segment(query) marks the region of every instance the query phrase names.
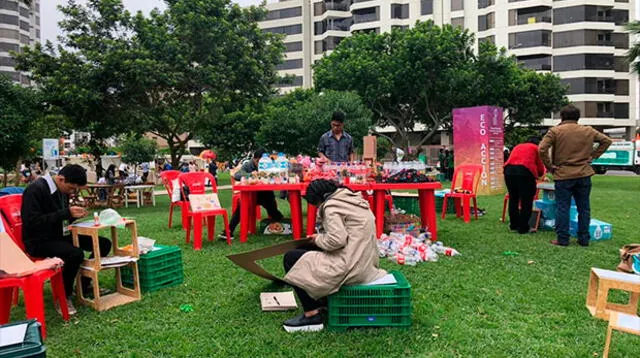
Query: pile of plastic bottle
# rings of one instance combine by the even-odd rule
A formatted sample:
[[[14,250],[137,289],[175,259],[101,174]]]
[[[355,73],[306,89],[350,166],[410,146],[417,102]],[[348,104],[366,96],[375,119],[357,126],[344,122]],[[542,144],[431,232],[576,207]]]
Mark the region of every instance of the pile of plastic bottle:
[[[430,233],[426,232],[420,234],[416,236],[399,232],[392,232],[388,235],[384,234],[378,239],[378,249],[380,258],[385,257],[398,264],[403,265],[415,266],[420,262],[434,262],[438,261],[439,255],[450,256],[456,256],[461,255],[458,251],[452,248],[444,246],[442,242],[438,241],[434,242],[430,241]]]
[[[400,162],[394,161],[392,162],[383,162],[383,168],[384,172],[388,175],[393,175],[401,171],[406,170],[414,170],[420,173],[424,173],[428,167],[425,164],[419,161],[406,161]]]
[[[305,176],[305,181],[310,181],[318,179],[323,179],[334,180],[342,184],[363,184],[367,182],[372,171],[371,167],[362,162],[325,163],[325,162],[316,158],[316,162],[312,164]]]
[[[294,183],[298,183],[298,177],[289,172],[289,161],[283,153],[279,153],[275,160],[271,159],[268,154],[264,153],[261,159],[259,159],[258,166],[258,174],[257,178],[242,178],[241,183],[256,184],[259,182],[265,184],[273,184]]]

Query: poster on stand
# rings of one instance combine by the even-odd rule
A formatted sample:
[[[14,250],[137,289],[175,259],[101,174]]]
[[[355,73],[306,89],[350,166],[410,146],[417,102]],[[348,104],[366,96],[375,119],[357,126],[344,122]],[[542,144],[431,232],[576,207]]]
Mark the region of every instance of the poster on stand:
[[[42,151],[43,155],[43,159],[47,161],[50,160],[55,160],[59,159],[59,140],[57,139],[43,139],[43,149]]]
[[[459,108],[453,110],[453,127],[454,161],[455,167],[467,164],[481,164],[483,168],[478,188],[478,194],[483,195],[500,194],[504,192],[503,164],[504,134],[503,109],[499,107],[487,106]]]

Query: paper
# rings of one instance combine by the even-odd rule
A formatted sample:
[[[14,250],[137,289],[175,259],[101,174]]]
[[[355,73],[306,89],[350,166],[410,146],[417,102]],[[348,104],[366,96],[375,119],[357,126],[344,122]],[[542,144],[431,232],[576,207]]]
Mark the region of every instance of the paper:
[[[389,284],[393,284],[397,283],[397,279],[396,281],[394,274],[388,274],[376,280],[366,284],[364,284],[364,286],[383,285]]]
[[[102,268],[115,267],[123,266],[131,262],[136,262],[137,258],[132,257],[128,256],[111,256],[107,257],[102,257],[100,261],[101,266]]]
[[[23,343],[25,338],[29,323],[25,323],[6,327],[0,328],[0,347],[1,347]]]
[[[287,292],[264,292],[260,294],[261,307],[263,311],[277,311],[294,310],[298,307],[294,295],[292,291]]]
[[[280,255],[286,253],[286,252],[309,244],[311,240],[309,239],[303,239],[299,240],[294,240],[256,250],[239,254],[229,255],[226,257],[239,266],[256,275],[266,279],[280,282],[284,282],[282,279],[277,277],[263,269],[256,261]]]
[[[189,200],[192,212],[199,212],[213,210],[222,209],[218,197],[218,196],[215,192],[211,194],[189,194]]]
[[[99,225],[94,225],[96,224],[92,221],[86,221],[84,222],[79,222],[71,224],[72,227],[83,227],[87,228],[101,226]]]

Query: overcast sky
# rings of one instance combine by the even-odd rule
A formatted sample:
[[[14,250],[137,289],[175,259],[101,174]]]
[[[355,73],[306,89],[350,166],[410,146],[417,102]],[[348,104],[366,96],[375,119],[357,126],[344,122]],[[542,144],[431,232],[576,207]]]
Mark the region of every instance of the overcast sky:
[[[60,5],[67,4],[68,0],[41,0],[41,34],[43,43],[48,40],[56,43],[57,36],[60,35],[60,30],[58,27],[58,23],[62,18],[61,13],[57,10],[57,6]],[[134,12],[141,10],[146,13],[157,7],[162,9],[166,8],[162,0],[123,0],[124,5],[129,11]],[[232,0],[235,2],[243,6],[258,4],[260,4],[262,0]],[[79,3],[87,2],[84,0],[78,0]],[[267,1],[272,3],[273,0]]]

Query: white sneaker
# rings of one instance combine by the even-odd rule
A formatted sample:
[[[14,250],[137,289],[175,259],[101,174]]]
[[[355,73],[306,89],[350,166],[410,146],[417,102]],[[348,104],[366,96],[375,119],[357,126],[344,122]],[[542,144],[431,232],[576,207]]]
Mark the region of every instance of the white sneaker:
[[[73,315],[77,314],[77,311],[71,300],[72,299],[67,299],[67,306],[69,315]],[[55,307],[56,311],[62,316],[62,311],[60,307],[59,303],[56,302]]]
[[[227,237],[225,233],[222,233],[218,235],[218,239],[227,241]],[[232,240],[234,240],[234,237],[232,236],[229,238]]]

